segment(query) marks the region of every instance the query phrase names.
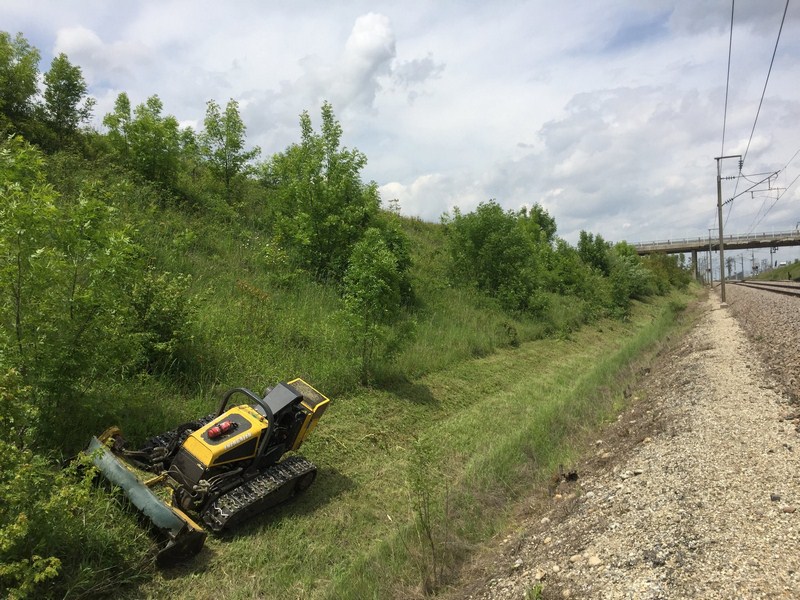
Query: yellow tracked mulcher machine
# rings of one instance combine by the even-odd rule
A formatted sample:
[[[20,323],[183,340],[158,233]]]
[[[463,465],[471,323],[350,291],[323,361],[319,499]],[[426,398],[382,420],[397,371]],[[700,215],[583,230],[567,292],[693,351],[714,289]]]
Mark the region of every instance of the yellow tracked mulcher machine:
[[[88,449],[94,463],[106,478],[122,488],[131,501],[154,525],[164,538],[157,556],[157,563],[164,566],[194,555],[202,549],[207,534],[198,521],[216,533],[228,529],[263,511],[308,489],[316,477],[316,468],[310,461],[296,454],[283,458],[287,452],[296,451],[314,429],[330,400],[300,378],[277,385],[260,396],[245,388],[234,388],[225,394],[217,412],[149,439],[139,450],[128,449],[119,429],[111,428],[92,440]],[[247,397],[247,403],[228,408],[229,401],[238,394]]]

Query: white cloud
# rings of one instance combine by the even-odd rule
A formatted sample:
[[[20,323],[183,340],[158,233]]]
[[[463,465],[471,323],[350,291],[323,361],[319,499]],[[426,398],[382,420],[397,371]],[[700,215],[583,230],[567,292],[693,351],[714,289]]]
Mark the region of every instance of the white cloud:
[[[378,80],[389,75],[392,61],[396,56],[395,39],[388,17],[378,14],[370,13],[358,18],[345,45],[342,62],[343,66],[338,88],[339,96],[348,107],[352,105],[362,109],[372,108],[377,91],[381,88]]]
[[[135,77],[135,73],[146,71],[152,67],[155,55],[148,47],[136,42],[120,41],[106,44],[96,32],[82,26],[59,29],[56,34],[53,54],[65,53],[73,63],[80,66],[85,77],[90,83],[96,85],[106,81],[115,82],[122,82]]]

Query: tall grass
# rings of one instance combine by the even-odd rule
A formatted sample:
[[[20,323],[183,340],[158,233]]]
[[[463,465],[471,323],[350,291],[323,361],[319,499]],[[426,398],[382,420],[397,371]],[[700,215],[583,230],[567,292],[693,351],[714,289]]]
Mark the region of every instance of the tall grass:
[[[208,550],[182,571],[166,574],[136,594],[194,598],[198,589],[225,589],[225,598],[365,598],[412,597],[439,586],[472,546],[505,526],[511,505],[525,490],[546,481],[560,462],[566,462],[580,447],[581,435],[619,409],[631,359],[651,351],[676,322],[669,299],[637,306],[629,323],[604,322],[601,329],[588,327],[572,333],[569,339],[544,339],[501,350],[392,387],[335,396],[332,405],[303,451],[320,469],[319,477],[306,496],[248,524],[231,536],[208,541]]]
[[[487,539],[507,523],[509,508],[524,490],[546,485],[560,465],[572,462],[591,431],[618,412],[623,402],[622,390],[632,380],[634,367],[652,356],[668,332],[676,328],[676,317],[684,308],[682,299],[664,302],[660,314],[640,306],[638,322],[610,335],[595,330],[576,334],[576,342],[545,341],[528,344],[516,353],[515,368],[530,366],[530,370],[507,380],[506,361],[488,361],[490,365],[470,365],[471,375],[458,369],[443,381],[451,393],[474,391],[478,399],[430,427],[418,441],[426,460],[425,468],[439,477],[439,485],[430,485],[426,494],[438,494],[438,498],[425,497],[426,506],[435,505],[438,510],[410,520],[393,535],[362,556],[323,596],[331,598],[408,597],[426,593],[447,582],[447,569],[455,567],[471,544]],[[409,490],[411,506],[420,502],[413,484]],[[411,459],[412,480],[415,460]]]
[[[191,290],[197,310],[194,316],[190,361],[173,379],[160,377],[136,381],[136,392],[148,396],[144,388],[151,383],[154,412],[150,424],[163,412],[160,428],[170,428],[176,416],[171,404],[159,401],[165,391],[173,397],[172,405],[182,407],[182,419],[193,418],[189,411],[208,406],[209,398],[229,387],[242,385],[258,389],[288,377],[304,376],[333,395],[351,392],[359,383],[359,356],[342,321],[340,292],[336,286],[318,282],[291,263],[258,220],[212,222],[207,215],[196,215],[152,201],[149,208],[131,205],[122,207],[137,224],[137,240],[148,251],[149,263],[158,270],[191,275]],[[551,334],[552,325],[529,317],[504,313],[495,301],[472,289],[452,287],[446,278],[441,226],[405,218],[400,222],[412,241],[413,265],[411,276],[415,294],[414,306],[408,310],[410,340],[376,369],[376,385],[387,387],[440,370],[463,360],[488,355],[499,349]],[[563,319],[554,314],[555,323]]]
[[[399,219],[411,241],[413,297],[396,339],[406,339],[377,360],[372,389],[360,387],[360,357],[343,319],[341,290],[335,282],[321,282],[297,267],[273,237],[267,193],[254,181],[247,185],[245,206],[180,199],[152,184],[134,184],[125,172],[110,165],[102,175],[122,231],[129,231],[141,256],[131,257],[146,275],[126,280],[116,296],[133,300],[119,306],[131,314],[101,340],[127,350],[128,354],[101,374],[91,368],[103,356],[97,351],[74,378],[82,384],[74,416],[81,426],[65,426],[60,448],[66,456],[84,447],[90,435],[117,423],[135,442],[212,411],[224,389],[242,385],[256,390],[299,375],[335,399],[322,424],[303,450],[320,465],[318,482],[307,496],[248,525],[231,536],[212,539],[196,562],[165,576],[156,573],[154,586],[135,590],[132,595],[197,597],[198,590],[224,590],[223,597],[354,597],[390,595],[395,586],[433,590],[474,541],[482,539],[502,524],[505,503],[518,494],[529,473],[545,473],[569,448],[565,441],[586,422],[604,413],[585,398],[606,373],[616,371],[640,346],[635,345],[664,306],[663,300],[639,307],[640,321],[605,324],[606,334],[580,326],[596,317],[590,302],[550,294],[536,301],[540,317],[504,312],[496,300],[465,286],[454,286],[447,277],[442,227],[410,219]],[[93,167],[66,164],[51,175],[58,188],[76,188]],[[144,538],[127,534],[121,545],[136,570],[151,548]],[[64,572],[80,569],[79,588],[97,590],[97,580],[71,552]],[[111,502],[98,504],[125,531],[134,530],[135,518]],[[53,516],[73,536],[73,509]]]
[[[170,573],[153,572],[153,583],[130,591],[131,596],[196,598],[200,590],[223,590],[224,598],[361,598],[411,594],[436,587],[468,549],[503,526],[509,505],[529,483],[541,480],[574,449],[570,442],[587,423],[597,423],[614,405],[616,395],[591,393],[599,387],[615,389],[606,379],[668,328],[672,318],[665,298],[637,306],[628,322],[604,322],[602,334],[596,327],[579,327],[586,319],[586,308],[570,299],[554,298],[545,321],[502,312],[494,301],[468,288],[451,287],[445,275],[440,227],[411,220],[402,221],[414,252],[412,276],[416,299],[408,314],[416,322],[414,339],[378,371],[375,389],[359,387],[358,353],[341,321],[341,300],[336,286],[319,283],[295,268],[279,251],[261,221],[214,223],[179,210],[162,207],[139,221],[139,238],[158,270],[190,274],[196,309],[193,319],[190,363],[182,372],[145,375],[113,386],[108,412],[96,415],[96,429],[116,423],[137,440],[214,410],[219,395],[229,387],[245,386],[258,391],[281,380],[301,375],[334,399],[330,409],[302,451],[320,467],[317,481],[305,496],[245,525],[232,535],[209,539],[206,550],[193,562]],[[429,482],[425,487],[411,485],[414,480]],[[413,490],[426,490],[422,500]]]

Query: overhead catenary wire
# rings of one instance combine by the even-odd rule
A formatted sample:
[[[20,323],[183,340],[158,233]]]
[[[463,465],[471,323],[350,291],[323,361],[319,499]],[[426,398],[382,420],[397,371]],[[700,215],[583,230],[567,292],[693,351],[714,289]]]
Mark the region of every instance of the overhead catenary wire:
[[[748,233],[753,232],[758,225],[766,216],[772,208],[793,183],[797,181],[797,176],[776,198],[774,202],[766,212],[762,215],[761,212],[766,205],[768,199],[772,199],[770,195],[765,195],[761,205],[758,210],[748,231]],[[782,169],[775,174],[786,172],[789,166],[800,153],[800,148],[799,148],[786,163]],[[757,183],[745,177],[744,178],[753,183]],[[760,173],[754,175],[764,175],[768,173]]]
[[[722,139],[720,157],[725,154],[724,150],[727,116],[727,112],[730,78],[730,73],[732,50],[732,44],[733,30],[734,16],[735,0],[732,0],[731,5],[731,16],[729,42],[726,82],[726,84],[723,120]]]
[[[766,193],[763,197],[762,203],[757,212],[749,229],[747,233],[752,233],[761,221],[759,218],[761,212],[764,208],[766,206],[767,200],[773,198]]]
[[[791,163],[800,153],[800,148],[798,148],[798,149],[791,158],[787,162],[783,169],[784,171]]]
[[[720,156],[725,156],[724,148],[726,130],[728,101],[730,84],[730,74],[732,51],[732,45],[735,5],[735,0],[731,0],[731,13],[729,39],[728,58],[727,64],[726,83],[724,107],[721,149]],[[725,220],[725,225],[727,225],[727,221],[732,207],[729,206]],[[717,217],[715,212],[715,221]]]
[[[789,0],[786,0],[785,6],[776,41],[761,96],[751,132],[745,151],[742,157],[742,165],[746,160],[754,134],[762,106],[770,76],[773,66],[782,31],[789,5]]]
[[[746,148],[739,163],[739,176],[734,187],[734,195],[725,203],[730,203],[741,194],[737,194],[739,183],[742,176],[741,171],[747,157],[758,121],[760,113],[776,55],[790,0],[786,0],[785,6],[776,40],[764,85],[751,131]],[[726,224],[731,212],[732,206],[728,211],[725,221]],[[727,91],[726,93],[726,104],[727,102]]]
[[[735,199],[745,194],[750,192],[759,185],[765,182],[767,182],[773,177],[779,174],[782,171],[774,171],[759,181],[756,182],[748,188],[739,193],[722,203],[724,205],[732,203]]]
[[[749,233],[755,230],[755,229],[767,215],[770,211],[785,194],[800,178],[800,174],[798,174],[786,188],[779,194],[777,196],[773,202],[758,221],[751,229]]]
[[[729,203],[723,227],[727,228],[728,219],[729,219],[732,210],[733,204],[733,202]]]

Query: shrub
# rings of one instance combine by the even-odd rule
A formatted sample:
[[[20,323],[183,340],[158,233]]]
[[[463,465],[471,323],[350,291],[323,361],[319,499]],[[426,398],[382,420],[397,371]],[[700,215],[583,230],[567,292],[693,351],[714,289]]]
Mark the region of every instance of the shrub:
[[[388,359],[386,342],[390,339],[390,325],[397,322],[401,315],[401,275],[398,268],[397,259],[381,236],[381,232],[374,228],[367,231],[363,239],[354,247],[344,281],[344,302],[346,318],[360,352],[361,378],[363,383],[368,383],[376,347],[383,346],[383,356]],[[395,346],[394,353],[399,349]]]
[[[87,467],[85,460],[75,461],[63,472],[44,456],[31,449],[35,437],[38,414],[18,373],[12,369],[4,372],[0,379],[0,509],[0,596],[11,598],[36,598],[89,596],[113,589],[118,584],[136,577],[142,565],[143,535],[133,520],[121,513],[112,498],[104,495],[91,485],[95,470]]]
[[[146,371],[162,373],[168,372],[179,373],[183,371],[191,360],[189,352],[192,340],[191,327],[195,311],[194,299],[188,293],[191,277],[183,274],[174,275],[168,272],[156,273],[154,269],[149,269],[140,279],[133,284],[130,295],[135,318],[134,330],[141,338]]]
[[[453,216],[445,215],[442,220],[446,227],[451,263],[450,273],[453,280],[462,284],[473,285],[486,294],[497,299],[505,309],[515,311],[540,310],[539,305],[529,306],[529,301],[534,300],[542,282],[542,275],[552,251],[550,244],[554,223],[543,209],[537,206],[532,210],[504,211],[495,200],[480,204],[473,213],[462,214],[458,208],[454,209]]]
[[[322,124],[320,133],[314,132],[309,114],[304,111],[301,116],[301,142],[274,156],[262,169],[264,184],[271,188],[275,214],[275,228],[280,239],[292,252],[298,263],[323,281],[329,279],[341,281],[347,268],[350,252],[376,217],[381,203],[375,182],[364,184],[361,179],[361,171],[366,164],[366,156],[356,149],[341,148],[342,128],[334,116],[332,106],[326,102],[322,105]]]
[[[10,598],[47,598],[93,596],[109,592],[122,583],[136,578],[142,567],[146,540],[133,519],[122,514],[112,498],[106,496],[92,485],[93,469],[84,469],[84,464],[77,462],[64,471],[57,470],[43,456],[0,439],[0,538],[0,594]]]

